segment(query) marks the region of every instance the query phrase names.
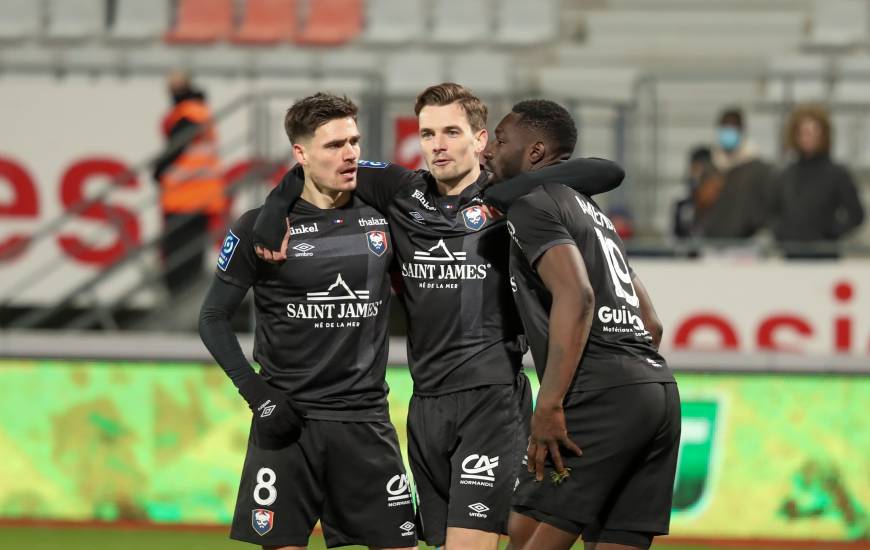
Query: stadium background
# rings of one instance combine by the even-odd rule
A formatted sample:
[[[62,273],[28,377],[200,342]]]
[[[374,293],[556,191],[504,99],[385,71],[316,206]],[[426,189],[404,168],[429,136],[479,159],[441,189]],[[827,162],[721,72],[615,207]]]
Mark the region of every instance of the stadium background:
[[[633,224],[632,263],[649,288],[665,325],[664,352],[677,370],[684,403],[683,444],[675,493],[673,539],[699,547],[867,548],[870,529],[870,431],[867,419],[870,400],[870,223],[847,241],[840,260],[810,263],[783,260],[768,234],[740,242],[676,242],[670,235],[671,204],[685,193],[685,162],[690,147],[713,141],[718,110],[736,104],[747,113],[748,134],[768,160],[784,163],[782,123],[797,102],[826,103],[835,121],[834,157],[852,170],[868,205],[870,73],[870,8],[865,0],[438,0],[278,0],[267,14],[277,30],[263,30],[256,0],[0,0],[0,309],[3,329],[0,335],[0,548],[67,543],[70,547],[217,547],[232,509],[245,441],[246,409],[222,372],[211,363],[193,328],[206,279],[186,295],[170,298],[161,286],[157,243],[162,228],[156,190],[148,164],[162,150],[158,122],[168,106],[163,75],[177,66],[191,71],[217,113],[222,158],[235,216],[259,202],[290,160],[281,115],[293,99],[323,89],[350,94],[361,106],[364,158],[420,165],[411,100],[426,85],[452,78],[476,90],[490,105],[492,127],[518,98],[550,97],[570,106],[580,129],[579,155],[610,157],[626,166],[627,182],[601,202],[612,212],[628,213]],[[410,386],[405,368],[400,315],[396,315],[389,376],[392,418],[402,434]],[[236,322],[250,352],[250,308]],[[293,15],[283,28],[275,10]],[[213,26],[189,24],[205,14]]]

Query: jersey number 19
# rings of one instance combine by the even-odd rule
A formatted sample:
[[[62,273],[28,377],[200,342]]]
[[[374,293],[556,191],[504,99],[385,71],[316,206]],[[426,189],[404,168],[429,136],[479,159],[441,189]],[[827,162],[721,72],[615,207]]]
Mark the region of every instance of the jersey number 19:
[[[630,305],[635,307],[639,306],[639,300],[634,289],[627,263],[614,240],[604,235],[599,228],[594,228],[609,268],[609,271],[614,288],[616,296],[623,299]]]

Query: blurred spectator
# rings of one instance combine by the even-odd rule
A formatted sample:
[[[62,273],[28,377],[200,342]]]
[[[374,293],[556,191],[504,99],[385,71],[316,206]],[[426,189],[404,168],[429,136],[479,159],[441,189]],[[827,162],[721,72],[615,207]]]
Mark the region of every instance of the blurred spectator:
[[[772,167],[758,157],[754,147],[746,136],[743,113],[738,109],[727,109],[720,115],[717,133],[717,144],[712,151],[713,164],[722,174],[721,185],[712,186],[705,190],[705,198],[710,202],[710,206],[699,221],[700,234],[704,237],[718,239],[744,239],[752,236],[766,224]]]
[[[861,224],[864,218],[864,213],[853,178],[846,167],[833,162],[830,157],[832,131],[829,113],[821,106],[805,105],[794,109],[787,126],[786,143],[797,158],[776,177],[772,204],[772,230],[789,258],[828,258],[838,256],[834,242]]]
[[[205,93],[193,86],[188,74],[174,70],[168,77],[168,90],[173,105],[162,121],[162,131],[167,141],[167,148],[155,162],[154,177],[160,186],[162,211],[164,219],[164,232],[161,244],[161,252],[164,265],[164,281],[171,294],[178,294],[188,284],[196,281],[202,270],[204,255],[209,243],[208,230],[210,216],[223,216],[227,206],[221,174],[216,135],[210,110],[206,104]]]
[[[705,215],[718,196],[722,185],[722,177],[713,164],[711,148],[704,146],[696,146],[690,153],[686,181],[688,195],[675,203],[674,208],[673,233],[675,237],[682,239],[697,236],[699,227]]]

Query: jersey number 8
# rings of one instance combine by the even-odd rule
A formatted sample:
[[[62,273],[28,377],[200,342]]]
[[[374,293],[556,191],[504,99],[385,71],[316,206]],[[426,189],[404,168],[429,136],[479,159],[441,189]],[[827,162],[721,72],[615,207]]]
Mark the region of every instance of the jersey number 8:
[[[275,502],[277,498],[277,489],[274,487],[277,477],[275,473],[271,468],[263,467],[258,470],[256,478],[257,482],[253,492],[253,496],[256,503],[262,506],[269,506]],[[264,489],[266,492],[266,497],[262,498],[261,494]]]

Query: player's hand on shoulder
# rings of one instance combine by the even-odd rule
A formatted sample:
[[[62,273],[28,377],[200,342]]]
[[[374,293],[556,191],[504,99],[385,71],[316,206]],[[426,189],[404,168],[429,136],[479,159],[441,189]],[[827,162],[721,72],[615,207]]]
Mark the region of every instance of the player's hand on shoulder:
[[[287,228],[279,251],[270,250],[258,244],[255,244],[254,249],[257,256],[262,260],[271,263],[281,263],[287,259],[287,250],[289,245],[290,233],[290,227],[289,220],[285,218],[285,221]]]

